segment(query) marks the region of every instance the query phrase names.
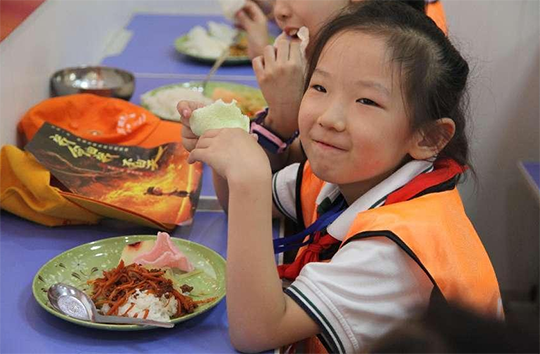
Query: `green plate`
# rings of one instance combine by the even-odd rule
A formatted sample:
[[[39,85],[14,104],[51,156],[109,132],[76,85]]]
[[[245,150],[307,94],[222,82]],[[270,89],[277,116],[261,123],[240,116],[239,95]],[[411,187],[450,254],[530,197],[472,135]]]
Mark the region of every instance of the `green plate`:
[[[155,327],[132,325],[94,323],[73,318],[62,314],[50,306],[47,296],[47,291],[50,286],[59,282],[71,285],[88,292],[89,288],[87,281],[101,276],[103,270],[110,270],[118,265],[124,245],[145,240],[155,240],[157,236],[145,235],[132,235],[105,239],[81,245],[65,252],[57,256],[48,262],[38,271],[33,280],[32,289],[35,299],[48,312],[67,321],[80,325],[99,329],[125,331],[150,329]],[[173,237],[172,240],[194,265],[195,271],[176,276],[173,284],[177,285],[188,284],[194,288],[191,295],[194,300],[201,300],[216,297],[215,301],[200,305],[193,313],[171,320],[175,324],[195,317],[215,306],[225,297],[225,274],[226,264],[224,259],[216,252],[206,247],[196,243]]]
[[[211,98],[215,89],[220,88],[227,90],[234,94],[239,96],[245,100],[244,103],[239,101],[239,105],[243,113],[252,118],[255,112],[263,109],[267,105],[260,89],[245,85],[235,83],[214,81],[209,81],[204,95]],[[147,109],[160,118],[167,120],[176,121],[180,120],[179,113],[175,116],[166,116],[158,112],[147,103],[148,97],[151,97],[163,91],[173,89],[178,87],[197,90],[201,87],[201,82],[186,82],[184,83],[172,84],[159,87],[145,93],[140,96],[141,106]],[[171,102],[172,107],[176,107],[177,102]],[[246,101],[250,103],[249,105],[245,105]]]
[[[193,60],[203,63],[212,65],[217,59],[217,57],[212,57],[202,56],[197,54],[191,53],[186,45],[188,38],[187,34],[178,37],[175,41],[175,47],[178,52],[188,57]],[[247,56],[231,56],[227,57],[223,63],[225,65],[232,65],[251,64],[251,59]]]

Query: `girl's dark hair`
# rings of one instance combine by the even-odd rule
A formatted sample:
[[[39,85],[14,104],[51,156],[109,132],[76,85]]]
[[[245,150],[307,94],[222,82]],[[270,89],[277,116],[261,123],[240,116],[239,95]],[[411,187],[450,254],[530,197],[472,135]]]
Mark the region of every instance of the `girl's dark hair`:
[[[399,0],[402,2],[406,4],[423,13],[425,13],[426,7],[426,1],[424,0]]]
[[[402,2],[394,1],[367,0],[348,7],[320,30],[308,52],[309,61],[304,90],[307,89],[324,47],[333,36],[346,31],[356,31],[384,38],[392,61],[401,72],[401,81],[404,103],[413,129],[424,128],[429,132],[429,123],[441,118],[448,117],[454,121],[456,128],[454,136],[438,156],[451,158],[463,165],[469,165],[469,146],[465,130],[468,99],[466,87],[469,68],[467,63],[444,34],[430,18]],[[436,138],[437,134],[429,134],[429,136]],[[446,134],[444,130],[439,134]]]

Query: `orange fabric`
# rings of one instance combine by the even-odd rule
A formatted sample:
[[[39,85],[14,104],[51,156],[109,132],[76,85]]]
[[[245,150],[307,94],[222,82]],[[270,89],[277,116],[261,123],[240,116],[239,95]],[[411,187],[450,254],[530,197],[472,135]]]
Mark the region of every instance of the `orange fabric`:
[[[444,33],[448,36],[448,30],[445,16],[445,12],[441,1],[435,1],[437,2],[427,3],[426,6],[426,15],[431,18]]]
[[[388,230],[392,232],[412,250],[434,280],[447,300],[459,303],[484,315],[499,317],[502,313],[500,292],[494,269],[484,248],[473,226],[467,217],[458,190],[455,188],[450,191],[429,194],[409,201],[390,205],[366,211],[358,215],[344,241],[362,232],[378,230]]]
[[[446,299],[469,307],[482,314],[494,317],[504,317],[500,292],[494,269],[484,248],[474,228],[466,215],[458,192],[456,188],[450,191],[428,194],[412,200],[389,205],[359,213],[343,242],[362,232],[387,230],[392,232],[411,249],[430,274]],[[325,184],[315,176],[307,162],[304,167],[304,174],[302,178],[301,195],[302,212],[305,225],[309,225],[317,219],[315,200]],[[317,337],[311,337],[301,342],[309,349],[308,353],[327,353],[326,349]],[[301,255],[306,246],[297,253]]]
[[[51,123],[83,138],[102,143],[122,145],[133,145],[148,148],[172,142],[181,142],[181,124],[162,120],[158,118],[144,108],[120,99],[108,98],[90,94],[77,94],[48,99],[31,108],[23,117],[19,123],[18,128],[28,142],[45,122]]]
[[[306,162],[304,165],[301,188],[300,192],[302,199],[302,216],[304,221],[305,227],[311,225],[317,218],[317,209],[316,200],[320,191],[325,183],[314,175],[311,169],[310,164]]]
[[[29,153],[10,145],[4,145],[0,151],[0,208],[27,219],[48,226],[55,226],[85,224],[95,224],[100,221],[101,216],[75,204],[64,197],[59,189],[50,185],[51,174]]]

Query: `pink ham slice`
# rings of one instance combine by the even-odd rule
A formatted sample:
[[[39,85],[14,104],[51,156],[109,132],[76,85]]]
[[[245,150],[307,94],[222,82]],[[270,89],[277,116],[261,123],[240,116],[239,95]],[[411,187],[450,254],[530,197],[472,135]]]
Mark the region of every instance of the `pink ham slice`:
[[[140,254],[132,262],[144,265],[149,265],[158,268],[165,267],[178,268],[183,271],[188,272],[192,271],[194,268],[187,258],[170,239],[170,235],[165,232],[158,232],[156,242],[154,246],[150,251]]]

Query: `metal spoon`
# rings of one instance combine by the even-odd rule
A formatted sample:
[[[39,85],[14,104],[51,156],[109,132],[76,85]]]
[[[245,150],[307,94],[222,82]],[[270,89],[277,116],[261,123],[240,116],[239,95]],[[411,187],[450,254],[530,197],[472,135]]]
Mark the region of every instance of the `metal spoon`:
[[[61,313],[74,318],[98,323],[121,324],[131,324],[170,328],[174,327],[174,324],[169,322],[163,322],[139,318],[134,318],[118,316],[106,316],[99,314],[93,302],[87,294],[76,288],[62,283],[58,283],[51,286],[48,291],[48,298],[52,306]]]
[[[208,73],[199,88],[199,92],[204,94],[206,91],[206,87],[209,81],[218,69],[225,61],[228,57],[230,53],[230,48],[236,44],[242,38],[242,34],[239,30],[233,39],[233,40],[230,46],[223,50],[220,55],[216,60]]]

